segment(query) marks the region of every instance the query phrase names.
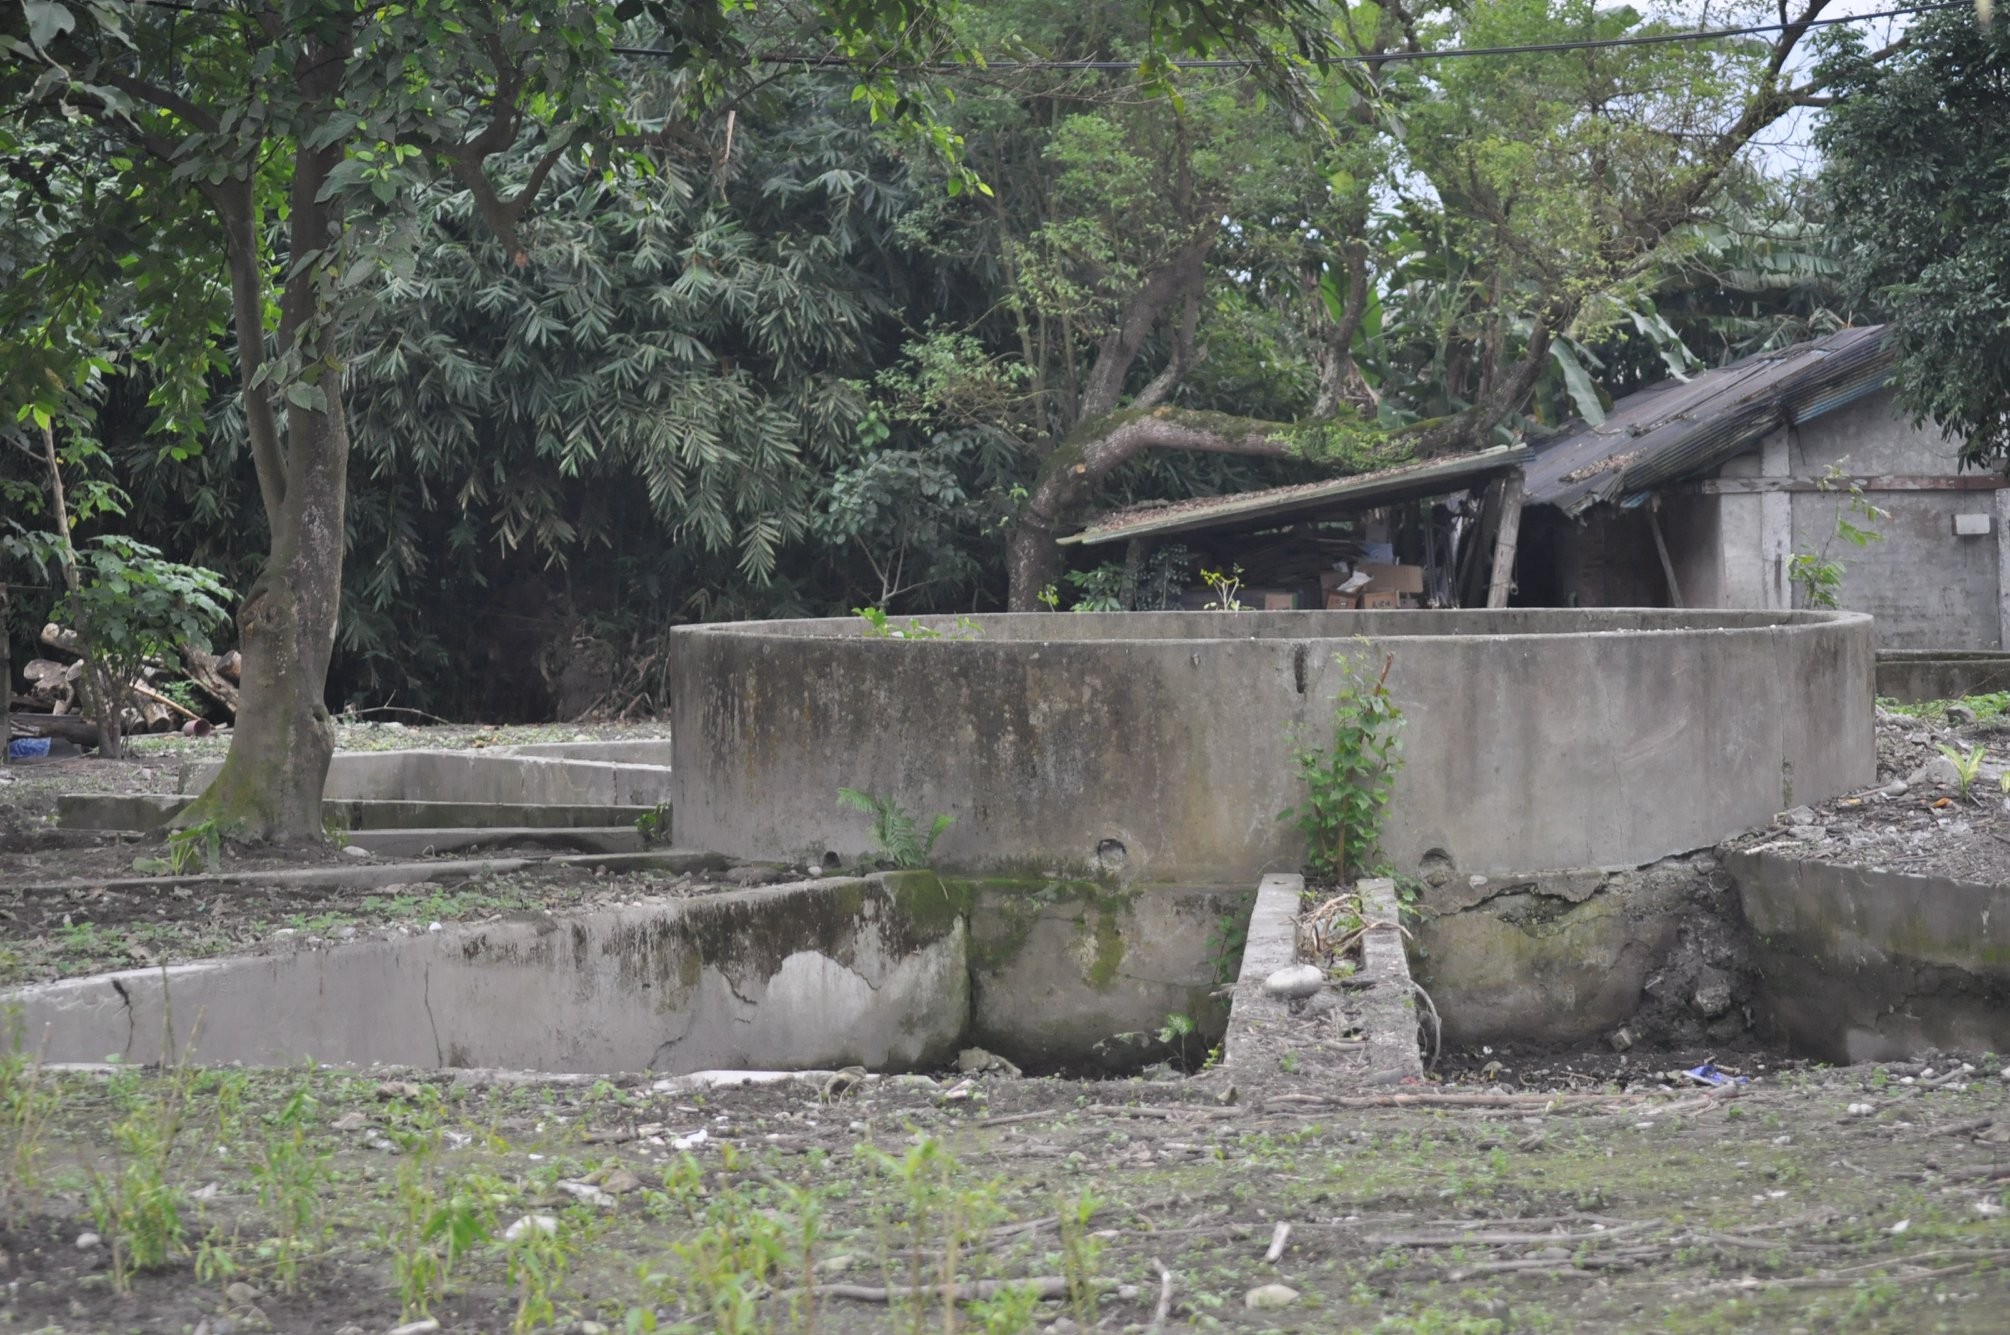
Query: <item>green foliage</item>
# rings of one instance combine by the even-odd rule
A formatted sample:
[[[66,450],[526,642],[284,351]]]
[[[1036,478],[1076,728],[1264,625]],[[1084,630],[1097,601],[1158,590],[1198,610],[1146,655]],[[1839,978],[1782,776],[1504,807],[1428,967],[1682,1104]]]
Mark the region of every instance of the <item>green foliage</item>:
[[[428,1315],[432,1303],[444,1294],[460,1261],[493,1234],[496,1184],[477,1177],[443,1178],[437,1164],[438,1140],[434,1131],[402,1136],[403,1152],[396,1181],[394,1221],[381,1240],[390,1257],[404,1316],[408,1321]]]
[[[290,1293],[298,1288],[301,1263],[324,1245],[330,1227],[322,1211],[321,1192],[330,1180],[331,1154],[313,1145],[312,1130],[320,1105],[313,1095],[313,1076],[308,1074],[269,1121],[251,1170],[260,1203],[273,1222],[274,1234],[266,1253],[281,1290]]]
[[[1872,525],[1890,518],[1888,512],[1870,501],[1859,484],[1847,475],[1844,460],[1830,465],[1816,484],[1820,494],[1838,494],[1841,498],[1833,526],[1819,548],[1794,552],[1789,561],[1788,573],[1791,584],[1800,592],[1804,607],[1836,609],[1846,567],[1836,554],[1837,543],[1859,550],[1882,537]]]
[[[40,1058],[25,1049],[18,1008],[10,1008],[5,1016],[6,1044],[0,1051],[0,1133],[4,1133],[5,1159],[0,1164],[0,1227],[12,1231],[18,1224],[22,1203],[40,1193],[42,1182],[42,1162],[49,1123],[60,1108],[60,1097],[45,1076]]]
[[[200,861],[203,871],[212,872],[220,871],[221,838],[221,824],[213,818],[170,831],[168,838],[169,856],[167,860],[171,874],[183,875]]]
[[[1942,743],[1937,748],[1956,768],[1959,794],[1964,800],[1969,798],[1972,787],[1982,768],[1986,755],[1986,749],[1979,744],[1966,753],[1951,745]]]
[[[557,1217],[554,1229],[547,1231],[533,1222],[505,1243],[506,1277],[518,1300],[510,1329],[517,1335],[550,1326],[558,1317],[554,1295],[570,1271],[579,1249],[579,1240],[565,1217]]]
[[[1229,571],[1202,569],[1200,573],[1203,583],[1214,596],[1205,606],[1205,610],[1234,611],[1246,610],[1238,597],[1242,584],[1243,568],[1237,564]]]
[[[957,618],[951,631],[945,632],[929,627],[916,618],[910,618],[905,628],[895,626],[884,610],[876,607],[853,608],[853,613],[864,621],[863,634],[868,638],[904,640],[967,640],[980,636],[982,631],[975,621],[966,616]]]
[[[1378,671],[1364,660],[1341,654],[1334,656],[1341,677],[1333,701],[1332,741],[1328,747],[1295,747],[1292,756],[1306,790],[1304,801],[1280,813],[1279,819],[1293,822],[1307,838],[1307,869],[1310,874],[1343,883],[1366,872],[1375,862],[1383,819],[1400,762],[1398,753],[1403,716],[1386,686],[1394,655],[1386,655]]]
[[[927,867],[934,845],[954,822],[953,814],[939,813],[931,818],[926,836],[920,835],[915,819],[892,799],[878,797],[856,789],[840,787],[838,793],[840,804],[873,817],[872,838],[880,860],[889,863],[896,869],[918,869]]]
[[[634,825],[645,844],[653,844],[670,837],[673,820],[673,807],[669,802],[657,805],[637,818]]]
[[[1822,191],[1851,291],[1888,319],[1897,396],[1919,421],[1931,419],[1962,443],[1963,458],[1978,465],[2010,458],[2010,299],[2002,280],[2010,270],[2010,122],[2000,111],[2010,100],[2010,24],[1980,25],[1973,13],[1955,10],[1922,15],[1906,29],[1904,51],[1874,63],[1862,33],[1846,27],[1830,30],[1822,72],[1835,81],[1836,101],[1817,126],[1816,141],[1823,154]]]
[[[186,1250],[187,1215],[191,1203],[178,1170],[194,1077],[192,1068],[182,1066],[143,1083],[123,1082],[115,1092],[120,1113],[109,1129],[114,1149],[110,1166],[90,1165],[84,1194],[92,1219],[111,1250],[113,1285],[121,1293],[128,1291],[133,1274],[160,1268]]]

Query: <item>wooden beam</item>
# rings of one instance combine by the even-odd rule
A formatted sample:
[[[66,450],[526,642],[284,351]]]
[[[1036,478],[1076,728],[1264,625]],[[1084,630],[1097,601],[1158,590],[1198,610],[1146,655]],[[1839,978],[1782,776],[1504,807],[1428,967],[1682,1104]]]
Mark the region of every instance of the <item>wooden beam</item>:
[[[1524,495],[1524,474],[1518,469],[1507,476],[1501,497],[1499,526],[1496,540],[1492,575],[1487,601],[1488,608],[1506,608],[1512,581]]]
[[[1684,600],[1659,518],[1661,499],[1657,496],[1648,508],[1651,531],[1667,585],[1672,607],[1679,609],[1685,606]]]
[[[2010,486],[2010,479],[2000,475],[1974,474],[1970,475],[1903,475],[1843,477],[1833,480],[1804,477],[1730,477],[1699,480],[1675,485],[1665,489],[1668,493],[1690,495],[1731,495],[1735,494],[1845,492],[1853,485],[1866,492],[1899,492],[1932,491],[1972,492],[2000,490]]]

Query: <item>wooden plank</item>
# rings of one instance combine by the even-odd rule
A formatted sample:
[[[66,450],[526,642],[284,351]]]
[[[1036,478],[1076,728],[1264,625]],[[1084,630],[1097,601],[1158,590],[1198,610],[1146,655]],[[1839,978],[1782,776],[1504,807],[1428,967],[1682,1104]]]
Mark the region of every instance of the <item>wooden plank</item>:
[[[1499,527],[1496,539],[1492,576],[1487,601],[1488,608],[1506,608],[1512,581],[1525,488],[1523,472],[1517,470],[1508,475],[1501,498]]]
[[[1673,494],[1696,495],[1732,495],[1736,494],[1846,492],[1852,484],[1867,492],[1947,491],[1958,492],[1994,491],[2010,487],[2010,479],[2000,475],[1973,474],[1969,475],[1901,475],[1844,477],[1833,481],[1804,477],[1735,477],[1704,479],[1676,485],[1666,489]]]
[[[1659,518],[1660,506],[1658,496],[1648,508],[1651,531],[1659,557],[1673,608],[1681,609],[1685,606],[1684,600]]]

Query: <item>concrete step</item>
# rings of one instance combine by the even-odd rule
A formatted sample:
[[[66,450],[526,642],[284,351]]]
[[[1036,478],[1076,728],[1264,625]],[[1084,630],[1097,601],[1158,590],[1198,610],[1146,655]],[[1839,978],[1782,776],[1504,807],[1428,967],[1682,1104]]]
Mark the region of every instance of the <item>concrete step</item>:
[[[406,801],[422,796],[425,800],[489,804],[654,806],[670,800],[670,769],[667,765],[618,763],[604,760],[549,758],[492,751],[415,750],[380,752],[336,752],[330,765],[324,796],[336,800]],[[220,760],[183,763],[178,786],[183,794],[200,793],[221,766]]]
[[[632,853],[644,851],[646,846],[639,831],[632,825],[576,828],[532,827],[500,828],[407,828],[351,831],[346,842],[381,857],[425,857],[482,849],[530,849],[584,853]]]
[[[200,891],[223,886],[253,886],[267,888],[371,888],[396,885],[451,882],[541,868],[603,868],[609,872],[659,871],[674,874],[725,871],[730,860],[709,852],[661,848],[638,853],[531,853],[471,859],[435,859],[420,861],[355,859],[353,864],[283,870],[198,873],[179,876],[139,876],[57,881],[9,888],[32,894],[55,894],[94,889],[121,891],[191,889]]]
[[[579,828],[630,827],[653,807],[634,805],[502,803],[340,799],[323,802],[323,819],[330,826],[352,831],[423,829]],[[57,798],[58,825],[72,829],[152,831],[159,828],[189,804],[194,798],[176,795],[91,793],[62,795]],[[661,833],[667,837],[670,823],[664,820]]]

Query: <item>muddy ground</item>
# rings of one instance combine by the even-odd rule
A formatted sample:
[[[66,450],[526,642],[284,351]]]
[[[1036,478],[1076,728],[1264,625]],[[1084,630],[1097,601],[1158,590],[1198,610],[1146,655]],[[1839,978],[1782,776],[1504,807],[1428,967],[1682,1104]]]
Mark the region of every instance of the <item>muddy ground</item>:
[[[1995,1053],[1837,1071],[1755,1052],[1449,1052],[1432,1082],[1342,1100],[1262,1102],[1230,1093],[1220,1072],[1178,1082],[850,1076],[804,1085],[697,1091],[635,1078],[558,1082],[404,1072],[36,1072],[29,1044],[0,1066],[0,1323],[22,1331],[383,1332],[428,1313],[440,1330],[911,1331],[1385,1331],[1500,1335],[1523,1331],[1997,1331],[2010,1290],[2010,1084]],[[11,982],[246,949],[291,948],[425,926],[715,888],[690,878],[531,874],[383,894],[246,889],[208,895],[80,890],[59,900],[0,890],[0,973]],[[13,768],[0,792],[0,837],[41,843],[56,790],[172,788],[172,760],[60,772]],[[1682,1072],[1712,1057],[1735,1083],[1705,1089]],[[991,1286],[946,1314],[941,1284]],[[121,844],[95,848],[106,861],[158,851]]]
[[[527,1328],[575,1330],[1063,1331],[1997,1331],[2009,1290],[2010,1087],[1991,1069],[1940,1086],[1877,1068],[1795,1071],[1722,1092],[1505,1094],[1490,1086],[1373,1095],[1358,1103],[1219,1104],[1209,1079],[1190,1083],[1194,1103],[1144,1103],[1138,1083],[892,1078],[706,1092],[655,1090],[646,1079],[520,1086],[401,1073],[44,1075],[32,1089],[18,1064],[8,1076],[9,1103],[47,1109],[9,1123],[0,1320],[29,1331],[384,1331],[427,1310],[445,1332],[506,1331],[524,1309]],[[151,1242],[165,1253],[155,1268],[120,1280],[113,1249]],[[1005,1285],[946,1321],[939,1285]],[[400,1284],[461,1241],[444,1280]]]

